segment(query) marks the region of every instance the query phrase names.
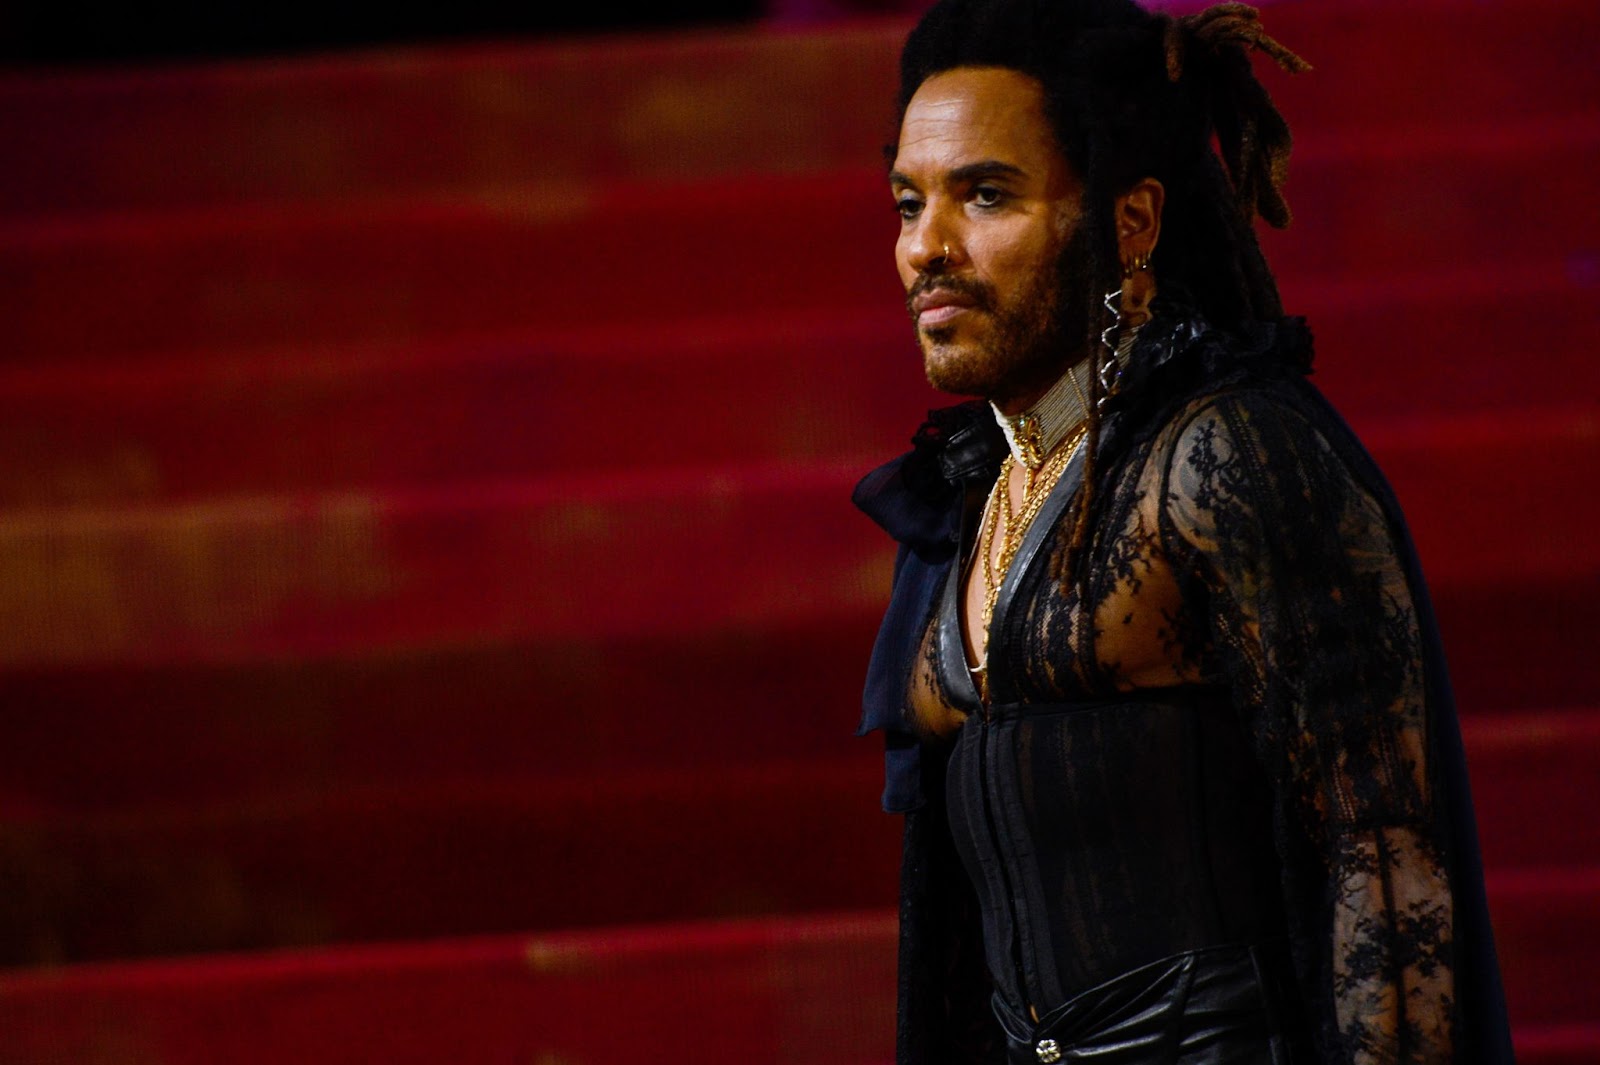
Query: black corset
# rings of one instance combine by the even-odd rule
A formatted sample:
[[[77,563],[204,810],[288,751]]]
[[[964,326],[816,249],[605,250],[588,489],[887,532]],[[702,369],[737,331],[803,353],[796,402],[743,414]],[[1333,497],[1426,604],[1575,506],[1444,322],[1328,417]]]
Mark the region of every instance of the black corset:
[[[1008,705],[974,715],[962,726],[949,765],[947,800],[953,839],[979,896],[987,961],[996,986],[997,1009],[1013,1038],[1036,1042],[1033,1031],[1017,1032],[1032,1006],[1045,1021],[1068,1002],[1140,968],[1197,952],[1203,978],[1229,985],[1229,1018],[1209,1017],[1207,1027],[1229,1027],[1262,1049],[1280,1026],[1271,986],[1290,981],[1265,787],[1226,705],[1198,701],[1129,701],[1069,705]],[[1191,988],[1174,982],[1159,1020],[1144,1003],[1139,1010],[1160,1031],[1179,1027]],[[1090,1026],[1059,1038],[1062,1048],[1097,1037],[1116,1011],[1079,1005]],[[1230,971],[1217,970],[1218,949],[1241,948],[1227,959]]]
[[[999,706],[967,719],[949,762],[947,799],[954,841],[981,900],[987,959],[1002,997],[1019,1009],[1031,1004],[1043,1012],[1120,973],[1180,952],[1228,944],[1264,942],[1284,935],[1265,785],[1225,704],[1129,701],[1091,704]]]
[[[1183,687],[1080,702],[980,704],[966,665],[959,621],[959,567],[953,567],[938,621],[943,694],[968,713],[949,759],[946,797],[952,836],[980,902],[985,956],[995,984],[995,1007],[1015,1061],[1180,1062],[1288,1062],[1283,1032],[1302,1033],[1288,952],[1268,782],[1223,688]],[[1080,473],[1075,460],[1025,538],[999,596],[993,631],[1001,632],[1025,572],[1038,558],[1044,534],[1065,508]],[[1016,698],[1013,677],[994,676],[990,682],[1001,698]]]

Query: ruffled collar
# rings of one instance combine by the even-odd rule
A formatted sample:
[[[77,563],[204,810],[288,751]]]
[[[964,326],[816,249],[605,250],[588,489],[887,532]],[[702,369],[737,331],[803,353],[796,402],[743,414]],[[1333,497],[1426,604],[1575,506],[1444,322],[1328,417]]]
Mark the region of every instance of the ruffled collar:
[[[987,404],[974,401],[932,411],[911,440],[912,450],[869,473],[856,487],[852,501],[896,540],[911,547],[929,561],[939,561],[954,553],[958,540],[962,484],[967,481],[992,482],[1007,451],[1007,444]]]
[[[1255,321],[1227,331],[1216,328],[1179,298],[1157,298],[1152,305],[1152,319],[1143,327],[1115,394],[1105,402],[1101,449],[1144,437],[1160,428],[1165,410],[1197,395],[1251,379],[1260,381],[1303,377],[1312,372],[1313,339],[1303,317],[1286,317],[1273,321]]]
[[[1240,328],[1224,331],[1216,328],[1178,298],[1153,300],[1151,321],[1142,328],[1119,389],[1119,397],[1135,397],[1155,386],[1163,391],[1174,371],[1185,371],[1184,377],[1222,381],[1241,369],[1277,376],[1304,376],[1312,372],[1313,353],[1311,335],[1303,317],[1294,316],[1246,323]]]

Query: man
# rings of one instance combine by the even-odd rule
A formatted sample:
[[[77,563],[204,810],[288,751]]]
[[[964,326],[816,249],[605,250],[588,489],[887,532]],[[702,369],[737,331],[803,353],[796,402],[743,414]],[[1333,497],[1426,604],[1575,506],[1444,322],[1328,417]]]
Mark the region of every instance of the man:
[[[1149,15],[1126,0],[943,0],[915,28],[902,55],[901,124],[889,182],[903,222],[895,254],[930,382],[986,401],[934,413],[907,454],[865,478],[855,501],[901,542],[892,601],[873,653],[863,729],[884,729],[889,751],[885,808],[905,813],[899,1051],[902,1063],[1505,1061],[1510,1052],[1455,721],[1424,588],[1392,494],[1345,426],[1308,383],[1310,337],[1299,319],[1285,318],[1251,228],[1255,214],[1283,226],[1288,130],[1250,69],[1248,49],[1263,50],[1294,71],[1305,64],[1262,33],[1255,10],[1231,3],[1183,20]]]

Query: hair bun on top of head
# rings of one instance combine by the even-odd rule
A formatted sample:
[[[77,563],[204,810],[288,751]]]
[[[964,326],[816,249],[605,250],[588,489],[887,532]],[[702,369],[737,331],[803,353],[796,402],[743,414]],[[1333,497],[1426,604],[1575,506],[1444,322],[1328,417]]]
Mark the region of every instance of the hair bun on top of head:
[[[1168,77],[1173,83],[1180,79],[1188,39],[1192,38],[1214,51],[1229,47],[1242,51],[1252,48],[1262,51],[1291,73],[1300,73],[1312,69],[1309,63],[1266,34],[1260,20],[1259,10],[1242,3],[1231,2],[1215,5],[1195,14],[1176,18],[1161,16],[1166,24],[1164,44]]]
[[[1310,64],[1264,32],[1257,9],[1242,3],[1222,3],[1192,15],[1175,18],[1161,15],[1167,77],[1173,84],[1183,81],[1187,66],[1203,68],[1211,83],[1211,119],[1239,208],[1249,218],[1258,215],[1277,228],[1286,228],[1292,217],[1283,195],[1292,140],[1288,126],[1250,68],[1249,51],[1261,51],[1292,75],[1310,70]]]

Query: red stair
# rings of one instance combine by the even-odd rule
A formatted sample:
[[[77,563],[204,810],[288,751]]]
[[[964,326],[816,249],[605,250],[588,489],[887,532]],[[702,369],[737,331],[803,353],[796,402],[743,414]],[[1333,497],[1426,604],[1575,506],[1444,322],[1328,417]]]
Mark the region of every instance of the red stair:
[[[670,1065],[766,1059],[805,1065],[885,1065],[892,1057],[892,1030],[884,1024],[894,995],[893,916],[873,913],[813,919],[619,929],[605,933],[526,936],[189,960],[81,966],[60,975],[0,975],[0,1028],[8,1037],[0,1057],[7,1065],[157,1061],[170,1065],[273,1065],[305,1059],[396,1065],[433,1063],[620,1062],[641,1056]]]
[[[795,32],[716,33],[110,72],[0,74],[0,130],[27,163],[0,171],[0,540],[0,1031],[0,1062],[471,1061],[778,1061],[880,1065],[891,1058],[896,820],[877,813],[881,754],[850,735],[893,546],[847,504],[854,477],[900,449],[929,405],[890,262],[894,222],[879,166],[903,21]],[[1318,382],[1362,434],[1404,503],[1433,591],[1460,704],[1516,1041],[1532,1065],[1600,1061],[1600,987],[1586,961],[1600,945],[1600,657],[1600,503],[1600,373],[1595,367],[1600,216],[1584,211],[1600,158],[1600,72],[1572,43],[1600,33],[1600,8],[1574,0],[1307,3],[1276,4],[1267,22],[1317,70],[1269,84],[1296,131],[1292,229],[1263,237],[1291,311],[1309,316],[1318,340]]]

